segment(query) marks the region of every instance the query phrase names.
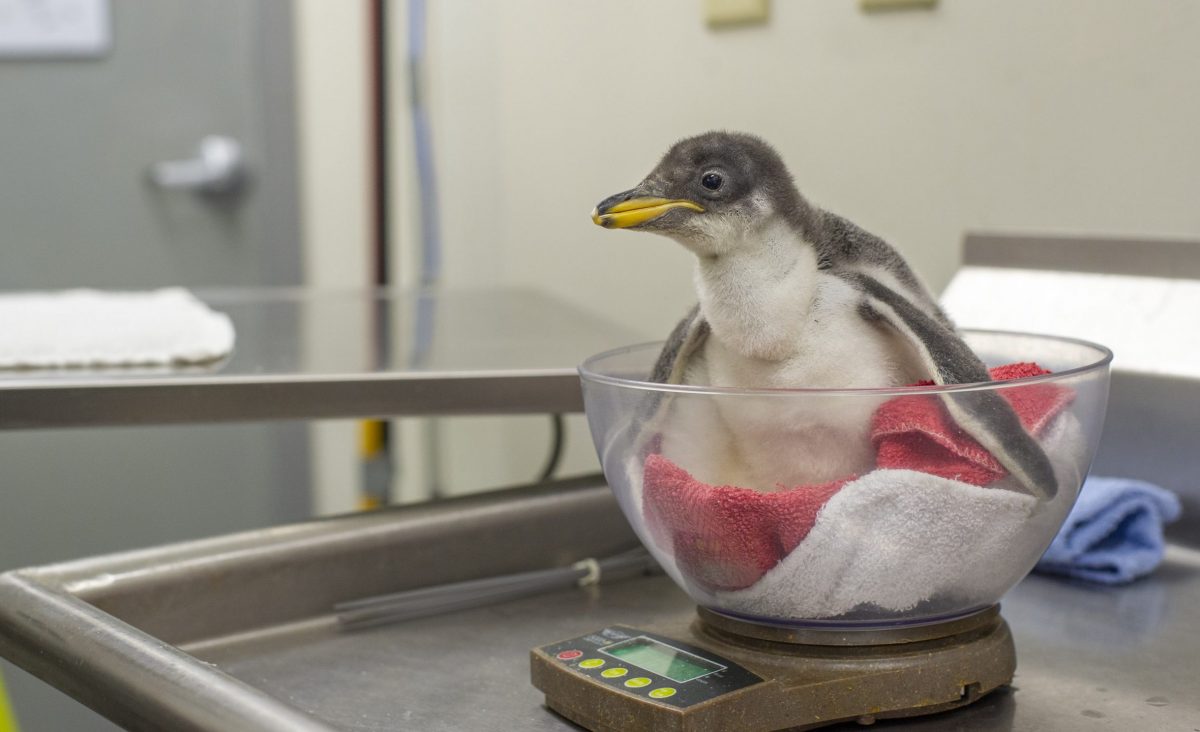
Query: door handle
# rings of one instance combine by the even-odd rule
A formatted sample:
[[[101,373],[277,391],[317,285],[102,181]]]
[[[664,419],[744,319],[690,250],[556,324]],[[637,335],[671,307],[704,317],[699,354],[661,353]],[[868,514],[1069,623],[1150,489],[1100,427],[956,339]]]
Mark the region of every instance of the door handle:
[[[199,193],[216,194],[229,193],[240,187],[246,177],[246,166],[241,144],[236,140],[226,136],[210,135],[201,139],[195,156],[188,159],[164,161],[153,164],[149,171],[149,178],[154,185],[167,190],[187,190]]]

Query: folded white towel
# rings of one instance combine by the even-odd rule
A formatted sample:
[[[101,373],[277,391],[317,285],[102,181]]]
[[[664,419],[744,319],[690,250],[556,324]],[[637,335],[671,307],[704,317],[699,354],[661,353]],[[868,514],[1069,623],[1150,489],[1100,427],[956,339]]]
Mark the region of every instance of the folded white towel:
[[[198,363],[216,360],[233,352],[234,328],[228,316],[213,310],[184,288],[166,288],[148,292],[106,292],[83,289],[61,291],[0,294],[0,369],[27,368],[96,367]]]

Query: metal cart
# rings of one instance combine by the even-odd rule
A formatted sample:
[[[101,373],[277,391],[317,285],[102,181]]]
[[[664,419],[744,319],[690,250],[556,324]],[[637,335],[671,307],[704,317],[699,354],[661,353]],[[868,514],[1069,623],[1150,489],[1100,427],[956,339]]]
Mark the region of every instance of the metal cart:
[[[339,632],[331,609],[337,602],[427,585],[561,565],[630,548],[636,541],[601,478],[586,478],[528,486],[471,497],[316,521],[0,574],[0,654],[131,730],[566,730],[574,727],[544,708],[540,694],[529,684],[528,650],[537,645],[615,622],[645,624],[694,611],[689,599],[664,577],[642,577],[607,585],[563,591],[354,633]],[[1152,577],[1127,588],[1097,589],[1031,576],[1003,601],[1021,659],[1014,687],[957,712],[914,721],[885,723],[890,730],[987,730],[1200,729],[1200,632],[1200,537],[1194,524],[1179,524],[1172,535],[1166,565]],[[572,361],[557,368],[540,366],[528,343],[513,343],[509,356],[474,353],[487,370],[382,367],[355,371],[254,368],[244,350],[220,373],[83,377],[71,374],[0,381],[0,427],[370,415],[579,410],[580,398]],[[271,317],[301,317],[302,305],[246,303],[245,316],[230,304],[244,345],[250,332],[271,336]],[[572,332],[606,327],[562,313]]]

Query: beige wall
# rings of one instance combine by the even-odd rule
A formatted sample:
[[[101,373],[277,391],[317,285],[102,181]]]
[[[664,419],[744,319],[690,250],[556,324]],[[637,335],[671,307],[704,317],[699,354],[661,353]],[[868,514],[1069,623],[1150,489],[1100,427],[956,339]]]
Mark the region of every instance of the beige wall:
[[[637,181],[676,137],[716,127],[756,131],[780,148],[808,197],[878,232],[901,247],[934,286],[943,286],[955,267],[958,241],[967,227],[1196,235],[1200,232],[1200,207],[1193,205],[1200,185],[1200,72],[1195,45],[1200,33],[1200,4],[1186,0],[1006,0],[949,0],[936,10],[864,15],[854,2],[779,0],[767,27],[715,32],[706,29],[696,0],[580,2],[436,0],[431,11],[430,91],[433,96],[449,275],[456,282],[503,280],[541,283],[563,294],[659,331],[689,299],[689,261],[664,240],[598,230],[586,218],[595,200]],[[668,313],[645,307],[658,298]],[[616,288],[629,294],[612,303]]]
[[[768,26],[716,32],[705,27],[699,0],[568,2],[561,0],[436,0],[431,3],[428,90],[431,95],[441,191],[447,284],[531,283],[660,337],[692,301],[689,257],[666,239],[596,229],[586,215],[599,198],[636,183],[673,139],[715,127],[757,131],[778,146],[807,196],[895,243],[935,289],[945,285],[957,264],[959,241],[967,228],[1200,236],[1200,67],[1195,44],[1200,35],[1200,4],[1187,0],[944,0],[936,10],[867,15],[851,0],[777,0]],[[544,434],[511,448],[511,476],[523,475]]]

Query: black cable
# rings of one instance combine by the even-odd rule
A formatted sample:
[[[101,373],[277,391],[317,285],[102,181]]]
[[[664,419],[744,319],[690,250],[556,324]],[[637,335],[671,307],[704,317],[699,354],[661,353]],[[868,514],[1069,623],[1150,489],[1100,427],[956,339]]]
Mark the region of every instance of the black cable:
[[[538,481],[543,482],[551,479],[558,468],[562,457],[565,440],[565,425],[563,415],[557,412],[551,416],[553,432],[551,450],[546,464],[539,476]]]

